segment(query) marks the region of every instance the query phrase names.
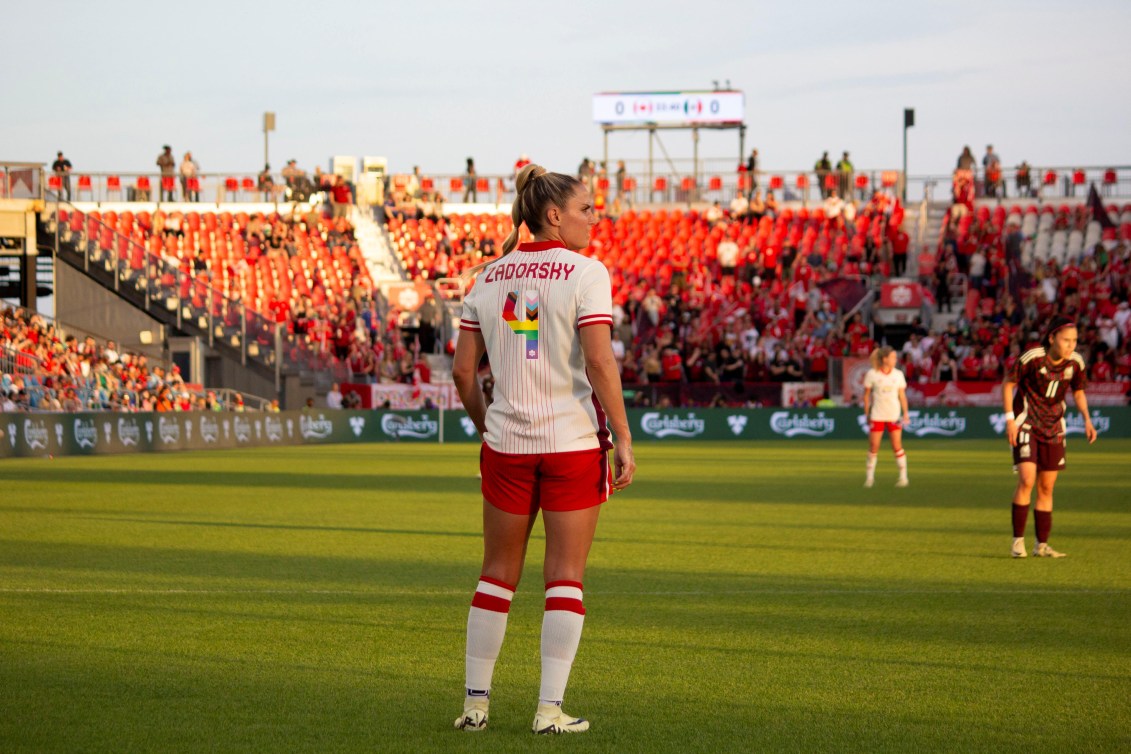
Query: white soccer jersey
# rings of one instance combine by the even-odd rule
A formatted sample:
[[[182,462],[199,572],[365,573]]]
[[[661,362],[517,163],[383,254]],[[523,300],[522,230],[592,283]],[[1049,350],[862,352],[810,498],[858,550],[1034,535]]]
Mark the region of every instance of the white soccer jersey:
[[[495,381],[494,401],[487,409],[485,442],[495,451],[514,454],[556,453],[610,447],[605,416],[594,395],[586,373],[578,329],[589,325],[612,326],[611,281],[604,264],[571,251],[555,241],[522,244],[512,253],[482,269],[464,302],[460,330],[482,332]]]
[[[871,388],[871,405],[869,419],[873,421],[894,422],[900,419],[902,410],[899,398],[899,389],[905,389],[907,385],[905,377],[901,370],[894,368],[888,373],[872,368],[866,374],[864,380],[864,388]]]

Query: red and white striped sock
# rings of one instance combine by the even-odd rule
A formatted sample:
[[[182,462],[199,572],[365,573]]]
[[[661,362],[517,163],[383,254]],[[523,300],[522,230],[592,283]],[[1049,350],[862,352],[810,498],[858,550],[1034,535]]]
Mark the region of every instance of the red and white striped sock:
[[[542,675],[539,698],[540,704],[561,704],[581,636],[585,612],[583,605],[583,588],[581,582],[565,581],[554,581],[546,584],[546,601],[541,640]]]
[[[469,612],[467,625],[466,664],[465,678],[468,695],[486,696],[490,689],[494,667],[504,639],[509,611],[515,588],[499,580],[481,576]]]
[[[907,462],[905,450],[901,449],[895,453],[895,460],[899,473],[900,478],[907,478]]]

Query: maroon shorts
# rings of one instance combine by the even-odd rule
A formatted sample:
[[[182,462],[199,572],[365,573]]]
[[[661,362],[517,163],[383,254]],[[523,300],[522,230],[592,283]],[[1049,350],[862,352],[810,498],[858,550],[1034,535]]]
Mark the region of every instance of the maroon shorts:
[[[1014,466],[1024,463],[1035,463],[1039,471],[1058,471],[1066,469],[1066,445],[1063,438],[1048,440],[1031,436],[1028,430],[1021,428],[1018,432],[1018,444],[1012,448]]]
[[[569,511],[593,507],[606,501],[611,489],[611,474],[606,451],[599,449],[559,453],[533,454],[508,454],[497,452],[485,443],[481,446],[482,493],[485,500],[493,506],[508,513],[527,515],[534,513],[540,508],[551,511]]]
[[[870,432],[884,432],[885,430],[889,432],[902,431],[903,427],[903,423],[898,422],[871,421]]]

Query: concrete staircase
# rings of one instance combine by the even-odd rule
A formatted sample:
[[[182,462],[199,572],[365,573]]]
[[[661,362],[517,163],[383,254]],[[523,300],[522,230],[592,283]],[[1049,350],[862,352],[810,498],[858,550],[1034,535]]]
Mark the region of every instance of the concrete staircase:
[[[404,279],[399,262],[393,253],[387,236],[383,228],[368,211],[354,207],[351,219],[356,229],[355,237],[363,257],[367,263],[375,286],[383,290],[386,285],[393,282],[402,282]]]

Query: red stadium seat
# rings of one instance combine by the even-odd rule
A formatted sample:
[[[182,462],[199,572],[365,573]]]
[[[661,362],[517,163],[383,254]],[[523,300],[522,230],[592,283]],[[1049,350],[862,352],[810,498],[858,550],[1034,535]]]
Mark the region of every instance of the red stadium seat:
[[[116,175],[107,176],[107,181],[106,185],[107,191],[114,191],[121,192],[121,186],[120,177]]]
[[[663,176],[655,176],[653,186],[653,191],[667,191],[667,178]]]
[[[1056,171],[1050,169],[1044,173],[1043,178],[1043,185],[1050,186],[1055,185],[1058,176]]]
[[[689,176],[685,177],[681,180],[681,189],[686,192],[692,191],[695,187],[695,179]]]
[[[48,187],[55,191],[60,191],[62,188],[62,177],[58,175],[51,175],[48,179]]]
[[[623,185],[625,191],[634,191],[636,188],[636,179],[630,176],[626,176],[624,180]]]
[[[867,189],[869,181],[867,176],[863,174],[859,174],[855,176],[855,186],[859,189]]]
[[[823,181],[824,185],[824,188],[829,190],[838,188],[838,184],[839,178],[837,174],[830,173],[825,176]]]
[[[1084,170],[1080,169],[1073,170],[1072,179],[1072,184],[1077,186],[1085,184],[1086,180],[1086,175]]]
[[[80,175],[78,178],[78,191],[92,192],[92,178],[88,175]]]
[[[151,184],[150,179],[146,176],[139,176],[137,180],[136,186],[137,190],[147,192],[151,190]]]
[[[241,188],[246,192],[253,192],[257,190],[256,183],[253,178],[248,177],[244,177],[241,182]]]
[[[486,193],[490,190],[490,186],[488,178],[479,178],[476,182],[476,188],[477,192],[482,192]]]
[[[784,177],[779,175],[775,175],[770,178],[769,186],[771,190],[779,190],[783,188],[784,184]]]
[[[737,188],[741,191],[746,191],[753,185],[750,176],[745,172],[740,172],[737,177]]]
[[[600,177],[597,182],[597,187],[599,191],[603,192],[607,192],[609,188],[610,184],[608,177]]]
[[[798,189],[807,189],[810,184],[808,176],[805,174],[799,174],[796,179],[796,185]]]
[[[450,178],[449,187],[449,191],[453,193],[458,192],[464,189],[463,179],[456,177]]]
[[[1103,180],[1104,185],[1113,185],[1117,183],[1117,173],[1115,169],[1110,168],[1104,171]]]
[[[709,178],[708,189],[711,191],[720,191],[722,188],[722,178],[719,176],[713,176]]]
[[[423,191],[429,192],[433,191],[434,186],[434,182],[432,178],[426,177],[421,180],[421,187]]]

